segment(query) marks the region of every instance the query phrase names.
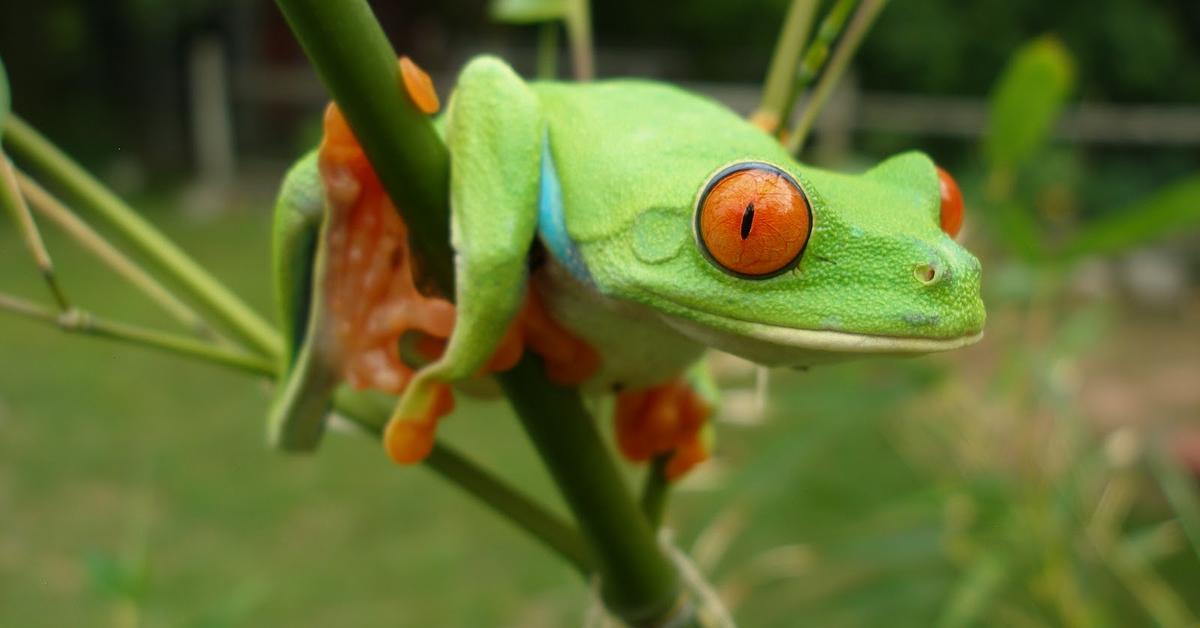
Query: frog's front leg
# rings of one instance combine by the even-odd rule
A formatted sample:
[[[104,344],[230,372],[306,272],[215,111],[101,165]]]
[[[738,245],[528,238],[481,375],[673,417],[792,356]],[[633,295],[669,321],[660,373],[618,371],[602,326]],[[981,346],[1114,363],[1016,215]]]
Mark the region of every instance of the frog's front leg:
[[[713,432],[708,420],[716,403],[716,389],[704,363],[698,363],[683,376],[656,387],[633,391],[625,391],[618,394],[615,419],[616,441],[623,455],[631,461],[640,462],[662,455],[670,455],[666,471],[668,479],[675,480],[699,463],[707,459],[712,448]]]
[[[455,252],[457,319],[444,352],[437,360],[419,370],[403,392],[385,432],[384,444],[390,456],[399,463],[421,461],[431,450],[436,422],[449,409],[444,400],[449,383],[471,377],[485,368],[502,343],[525,299],[528,252],[535,234],[543,124],[538,101],[525,83],[504,62],[483,56],[465,67],[449,106],[446,136],[451,155],[450,194],[452,213],[452,242]]]

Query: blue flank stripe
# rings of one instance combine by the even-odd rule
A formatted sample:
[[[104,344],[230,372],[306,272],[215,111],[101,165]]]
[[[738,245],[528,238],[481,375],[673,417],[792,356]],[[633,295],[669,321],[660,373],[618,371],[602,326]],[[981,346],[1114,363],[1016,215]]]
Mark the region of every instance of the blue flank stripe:
[[[553,257],[567,269],[576,279],[589,284],[594,283],[576,245],[571,239],[566,228],[561,184],[553,160],[547,134],[543,141],[539,189],[538,210],[538,235]]]

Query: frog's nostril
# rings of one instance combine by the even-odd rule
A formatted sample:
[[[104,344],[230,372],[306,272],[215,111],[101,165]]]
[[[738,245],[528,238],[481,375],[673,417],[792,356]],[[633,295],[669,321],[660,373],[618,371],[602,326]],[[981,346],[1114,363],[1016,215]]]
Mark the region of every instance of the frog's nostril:
[[[914,267],[913,273],[916,280],[926,285],[931,285],[939,281],[943,274],[937,265],[926,263],[922,263]]]

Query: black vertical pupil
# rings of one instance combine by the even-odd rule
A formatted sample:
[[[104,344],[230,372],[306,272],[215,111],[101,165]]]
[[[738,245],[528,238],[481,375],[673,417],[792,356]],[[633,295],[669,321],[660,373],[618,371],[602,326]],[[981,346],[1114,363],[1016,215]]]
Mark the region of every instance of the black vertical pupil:
[[[740,233],[742,239],[744,240],[748,238],[750,234],[755,210],[752,202],[746,206],[743,214]]]

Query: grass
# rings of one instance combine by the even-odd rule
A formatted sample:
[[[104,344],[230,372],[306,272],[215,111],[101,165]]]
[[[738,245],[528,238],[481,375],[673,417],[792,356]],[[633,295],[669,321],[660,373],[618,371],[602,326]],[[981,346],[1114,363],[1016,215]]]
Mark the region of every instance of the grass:
[[[218,369],[91,339],[67,337],[50,328],[0,317],[0,626],[229,626],[327,625],[384,626],[579,625],[590,594],[577,576],[534,542],[424,469],[396,469],[368,439],[336,433],[313,458],[290,459],[264,449],[262,417],[270,394],[265,385]],[[1148,625],[1149,620],[1125,589],[1074,539],[1072,516],[1092,503],[1057,485],[1078,473],[1101,479],[1094,441],[1071,474],[1050,478],[1002,468],[974,468],[951,455],[976,417],[945,401],[964,395],[957,366],[990,360],[995,346],[918,360],[856,364],[774,376],[768,423],[759,427],[719,427],[719,461],[675,495],[668,519],[685,549],[700,541],[698,559],[747,626],[926,626],[979,616],[995,626],[1017,617],[1029,625],[1062,625],[1065,615],[1038,588],[1083,582],[1094,612],[1118,625]],[[164,213],[151,217],[250,302],[269,312],[267,211],[247,210],[198,225]],[[563,511],[529,445],[503,404],[471,402],[443,425],[449,440]],[[76,301],[106,316],[171,326],[165,319],[53,234],[47,240],[66,288]],[[0,226],[0,290],[42,298],[42,287],[11,229]],[[1200,565],[1181,543],[1163,561],[1165,577],[1179,592],[1200,589]],[[1149,486],[1133,506],[1139,531],[1171,515]]]

